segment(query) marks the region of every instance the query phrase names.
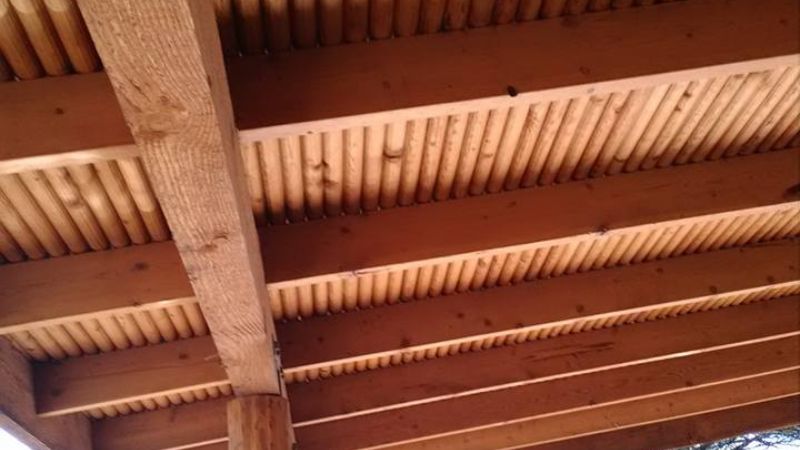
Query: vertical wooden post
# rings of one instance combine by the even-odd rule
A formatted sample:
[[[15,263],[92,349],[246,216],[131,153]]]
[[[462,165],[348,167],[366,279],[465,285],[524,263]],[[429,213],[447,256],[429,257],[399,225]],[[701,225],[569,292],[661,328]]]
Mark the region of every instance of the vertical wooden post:
[[[81,415],[73,415],[48,418],[41,418],[36,416],[33,388],[32,372],[28,360],[4,338],[0,337],[0,427],[7,431],[34,450],[91,450],[91,440],[90,425],[87,418]]]
[[[280,396],[263,395],[257,396],[240,397],[230,401],[227,408],[228,416],[229,450],[283,450],[291,448],[290,424],[286,422],[288,415],[288,403],[286,399]]]
[[[249,202],[212,2],[199,0],[81,0],[79,4],[137,145],[141,148],[145,164],[169,224],[186,269],[233,387],[238,395],[281,392],[280,374],[274,351],[274,328],[269,308],[264,308],[266,288],[254,221]]]

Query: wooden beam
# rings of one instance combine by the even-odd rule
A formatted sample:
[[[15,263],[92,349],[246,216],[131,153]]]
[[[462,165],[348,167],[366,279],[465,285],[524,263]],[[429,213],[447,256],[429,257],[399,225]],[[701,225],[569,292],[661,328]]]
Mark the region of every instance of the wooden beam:
[[[261,229],[261,239],[265,254],[266,280],[273,288],[356,275],[367,270],[398,270],[405,267],[465,258],[472,255],[507,251],[514,246],[534,248],[592,239],[597,236],[687,224],[709,219],[708,214],[740,214],[742,209],[765,208],[798,208],[797,194],[790,188],[798,183],[795,169],[800,163],[799,148],[710,163],[697,164],[593,180],[587,183],[572,183],[391,210],[355,217],[345,217]],[[26,263],[0,266],[0,279],[5,289],[0,301],[0,334],[74,320],[95,314],[164,306],[169,302],[191,301],[192,292],[175,245],[168,242]],[[484,233],[489,227],[497,232]]]
[[[3,83],[0,87],[0,104],[5,105],[0,113],[0,174],[86,163],[102,160],[135,156],[140,153],[125,122],[107,75],[101,72],[63,77],[46,77],[24,83]]]
[[[228,442],[227,416],[227,397],[151,411],[105,419],[94,422],[92,428],[93,450],[159,450],[196,447]]]
[[[210,336],[196,338],[116,352],[87,356],[55,363],[35,363],[35,377],[37,413],[41,416],[65,414],[87,410],[87,401],[99,407],[123,402],[186,391],[188,386],[199,389],[229,385],[228,376],[218,357],[217,351]]]
[[[229,450],[287,450],[291,448],[291,437],[288,431],[291,427],[291,423],[288,423],[289,414],[288,409],[288,403],[285,397],[268,395],[240,397],[229,401],[227,407]]]
[[[274,287],[291,285],[290,281],[311,275],[334,274],[339,277],[347,272],[408,267],[401,263],[448,262],[444,257],[457,255],[461,258],[468,254],[486,256],[511,250],[550,245],[567,236],[589,237],[617,232],[623,229],[691,217],[800,200],[800,192],[793,188],[798,184],[797,168],[800,164],[800,148],[761,155],[757,158],[739,158],[578,182],[562,184],[418,206],[385,210],[373,215],[347,216],[321,221],[310,221],[283,227],[272,227],[262,235],[261,246],[271,252],[264,266]]]
[[[753,405],[765,401],[776,401],[787,398],[796,398],[800,384],[800,371],[793,370],[693,389],[596,408],[592,408],[518,422],[506,425],[397,446],[389,445],[379,448],[401,448],[409,450],[442,450],[456,448],[463,450],[480,450],[488,448],[508,449],[530,448],[528,444],[557,441],[604,431],[619,430],[638,425],[655,423],[676,418],[690,417],[700,412],[710,412],[723,411],[728,408]],[[648,448],[667,448],[673,436],[659,436]],[[794,422],[800,420],[796,409],[788,414],[794,414]],[[610,448],[631,448],[620,446],[619,442]],[[749,424],[740,428],[741,432],[747,431]],[[333,448],[326,446],[318,448]]]
[[[301,448],[351,448],[378,440],[386,433],[387,441],[403,433],[421,436],[430,427],[422,422],[432,420],[440,425],[444,422],[454,425],[473,415],[479,420],[489,417],[500,418],[515,414],[524,415],[539,411],[533,420],[543,421],[550,414],[563,413],[566,418],[578,411],[595,410],[601,413],[606,405],[613,406],[621,402],[632,402],[621,410],[635,416],[651,410],[661,413],[658,419],[648,418],[654,422],[798,394],[798,372],[789,370],[800,356],[796,350],[799,340],[795,337],[782,341],[775,341],[696,355],[686,355],[672,359],[550,381],[391,411],[382,414],[394,417],[397,422],[388,423],[385,428],[370,428],[368,422],[381,417],[381,413],[296,428]],[[223,398],[165,409],[97,421],[93,428],[95,450],[155,450],[191,447],[227,441],[225,402]],[[461,410],[462,402],[495,396],[501,391],[510,403],[494,403],[490,397],[478,409]],[[413,414],[432,405],[448,409],[449,416],[431,417],[428,412],[418,417]],[[689,407],[676,412],[675,405],[688,404]],[[649,403],[639,407],[638,399]],[[422,426],[419,430],[412,429],[411,425]],[[672,400],[673,406],[664,408]],[[321,432],[319,427],[329,427]]]
[[[329,450],[378,447],[391,443],[406,443],[478,428],[546,417],[560,412],[573,414],[578,411],[606,404],[692,389],[698,386],[710,385],[782,372],[781,395],[792,395],[800,392],[800,338],[793,336],[788,338],[694,355],[564,378],[542,383],[527,384],[429,403],[300,427],[296,431],[299,445],[304,449],[325,449]],[[464,448],[449,441],[442,448]],[[775,397],[771,394],[763,398],[759,395],[754,401],[762,401]],[[570,414],[564,414],[563,419],[573,424]],[[491,445],[478,448],[498,448]],[[580,433],[566,434],[575,437]],[[534,426],[534,432],[542,427]]]
[[[708,443],[739,435],[777,429],[800,424],[800,395],[780,399],[731,408],[677,419],[665,422],[660,422],[629,428],[588,435],[583,437],[539,445],[525,447],[526,450],[604,450],[614,448],[623,448],[627,450],[652,450],[654,443],[664,448],[681,448],[695,444]]]
[[[0,427],[13,435],[34,450],[91,450],[90,424],[87,418],[79,415],[45,419],[37,416],[34,403],[33,377],[30,365],[26,358],[14,348],[8,340],[0,337],[0,400]]]
[[[234,389],[240,394],[281,392],[278,362],[273,350],[274,332],[269,309],[261,307],[266,295],[262,264],[257,245],[258,241],[243,174],[243,169],[212,5],[207,2],[161,0],[144,2],[81,0],[80,6],[133,136],[139,148],[191,282]]]
[[[795,64],[799,48],[800,20],[793,0],[769,0],[755,4],[749,0],[695,0],[651,7],[508,26],[475,29],[465,32],[372,42],[367,46],[340,46],[272,56],[232,59],[228,65],[238,124],[246,137],[264,137],[279,134],[301,134],[327,126],[340,129],[369,122],[390,122],[412,117],[430,116],[566,98],[638,87],[655,81],[637,79],[661,74],[658,83],[719,76],[718,65],[776,57],[780,64]],[[742,43],[741,35],[755,37]],[[689,69],[691,75],[672,73]]]
[[[307,383],[296,383],[288,386],[288,393],[292,401],[292,416],[297,424],[327,420],[445,398],[509,385],[557,378],[673,357],[689,352],[696,353],[784,337],[800,332],[796,324],[800,321],[800,297],[794,296],[652,322],[633,324],[624,327],[570,335],[482,352],[475,352]],[[36,365],[37,409],[40,415],[58,415],[227,383],[227,377],[214,360],[211,340],[207,336],[183,341],[122,352],[89,356],[57,363],[45,363]]]
[[[800,334],[800,295],[672,318],[574,334],[482,351],[466,353],[305,383],[289,384],[289,394],[292,401],[292,415],[297,425],[304,425],[424,403],[530,383],[542,383],[562,378],[624,367],[787,337]]]
[[[237,123],[246,142],[266,137],[391,121],[558,99],[771,69],[796,64],[798,21],[792,0],[769,0],[768,7],[748,0],[699,0],[635,9],[452,33],[316,49],[259,57],[238,58],[228,62]],[[0,173],[4,173],[129,155],[136,151],[104,74],[91,74],[0,84],[0,104],[14,106],[0,111]],[[86,132],[86,117],[92,117],[91,132]],[[559,42],[557,49],[542,42]],[[586,42],[608,43],[586,47]],[[754,36],[741,43],[741,35]]]
[[[526,334],[538,329],[573,326],[582,321],[589,321],[693,304],[706,301],[720,293],[744,292],[777,283],[796,283],[800,276],[797,264],[798,242],[784,241],[731,249],[524,283],[496,290],[473,291],[441,297],[435,300],[411,302],[335,315],[315,317],[305,321],[278,324],[278,333],[286,367],[309,370],[360,360],[383,358],[503,336]]]

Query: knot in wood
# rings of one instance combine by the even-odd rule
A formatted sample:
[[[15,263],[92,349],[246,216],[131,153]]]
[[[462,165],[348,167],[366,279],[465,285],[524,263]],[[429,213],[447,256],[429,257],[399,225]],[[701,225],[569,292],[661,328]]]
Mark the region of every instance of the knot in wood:
[[[135,124],[135,128],[134,133],[143,139],[161,139],[171,134],[178,132],[186,127],[189,116],[188,111],[183,108],[172,105],[161,105],[157,111],[149,112],[142,114],[139,119],[139,123]]]

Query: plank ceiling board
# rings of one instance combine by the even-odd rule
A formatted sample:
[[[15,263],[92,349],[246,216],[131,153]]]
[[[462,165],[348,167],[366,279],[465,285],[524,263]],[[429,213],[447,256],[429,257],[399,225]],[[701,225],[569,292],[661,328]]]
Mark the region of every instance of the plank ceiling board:
[[[513,21],[525,21],[609,10],[610,2],[593,2],[582,8],[562,8],[540,11],[538,7],[507,10],[502,1],[479,10],[477,5],[487,2],[477,2],[468,21],[471,0],[457,2],[447,8],[421,9],[408,8],[400,1],[397,6],[398,17],[404,17],[394,30],[392,25],[395,8],[392,2],[374,2],[368,16],[367,0],[357,2],[364,6],[343,8],[342,3],[311,5],[311,10],[303,0],[291,0],[285,3],[295,15],[290,25],[288,9],[274,11],[269,3],[220,1],[214,1],[221,41],[226,54],[232,56],[242,53],[262,53],[266,50],[288,50],[292,44],[300,48],[317,45],[316,37],[319,32],[320,45],[330,45],[413,34],[460,30],[464,28],[503,24]],[[88,73],[102,69],[100,62],[75,0],[2,0],[0,4],[0,54],[0,81],[64,75],[71,73]]]

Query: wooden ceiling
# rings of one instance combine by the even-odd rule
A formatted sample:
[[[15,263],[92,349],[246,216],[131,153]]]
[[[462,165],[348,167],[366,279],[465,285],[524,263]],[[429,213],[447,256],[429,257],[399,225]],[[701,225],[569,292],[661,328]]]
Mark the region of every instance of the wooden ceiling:
[[[0,106],[0,336],[1,373],[18,384],[0,389],[1,423],[51,449],[214,449],[243,444],[234,422],[246,421],[250,394],[273,394],[292,425],[277,425],[303,449],[407,448],[463,449],[667,448],[800,422],[800,70],[800,12],[792,0],[603,1],[599,0],[234,0],[200,1],[0,0]]]

